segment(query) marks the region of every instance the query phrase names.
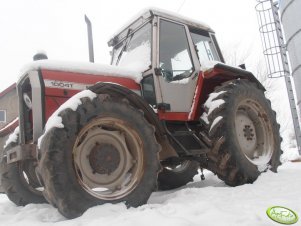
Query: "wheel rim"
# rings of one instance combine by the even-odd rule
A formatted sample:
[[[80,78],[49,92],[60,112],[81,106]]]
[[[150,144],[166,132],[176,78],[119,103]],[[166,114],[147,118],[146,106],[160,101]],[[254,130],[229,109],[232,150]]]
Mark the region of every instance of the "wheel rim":
[[[274,141],[273,137],[273,133],[271,123],[268,117],[263,108],[260,104],[253,100],[248,99],[240,103],[236,111],[235,120],[235,129],[238,142],[239,146],[243,153],[250,162],[258,166],[267,165],[269,162],[273,153]]]
[[[26,162],[22,162],[18,163],[18,166],[20,178],[22,182],[29,190],[38,195],[41,195],[42,197],[42,192],[44,189],[37,180],[36,178],[35,171],[35,162],[29,161],[24,161]]]
[[[123,121],[119,119],[108,117],[102,117],[94,120],[86,125],[80,132],[76,140],[73,150],[73,161],[76,175],[80,185],[90,194],[100,199],[109,200],[113,200],[122,198],[129,194],[138,184],[142,177],[144,171],[142,142],[137,132]]]
[[[191,162],[192,161],[186,160],[184,161],[179,164],[170,165],[165,167],[164,168],[168,170],[176,173],[180,173],[184,171],[190,166]]]

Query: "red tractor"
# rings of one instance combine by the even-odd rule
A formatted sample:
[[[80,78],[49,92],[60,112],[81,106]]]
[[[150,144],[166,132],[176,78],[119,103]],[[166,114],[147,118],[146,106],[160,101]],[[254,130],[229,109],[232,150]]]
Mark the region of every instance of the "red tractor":
[[[206,25],[162,11],[150,9],[146,11],[113,37],[108,43],[112,48],[112,58],[111,65],[54,62],[46,59],[34,62],[24,71],[17,84],[19,100],[19,128],[11,135],[1,156],[1,182],[9,199],[18,205],[33,203],[49,202],[68,218],[78,217],[86,210],[95,205],[124,202],[128,207],[136,207],[145,204],[153,191],[177,188],[190,182],[200,169],[207,169],[213,172],[228,185],[235,186],[254,182],[261,173],[269,169],[276,173],[281,153],[279,127],[269,101],[264,96],[265,90],[251,72],[224,64],[224,60],[212,29]]]

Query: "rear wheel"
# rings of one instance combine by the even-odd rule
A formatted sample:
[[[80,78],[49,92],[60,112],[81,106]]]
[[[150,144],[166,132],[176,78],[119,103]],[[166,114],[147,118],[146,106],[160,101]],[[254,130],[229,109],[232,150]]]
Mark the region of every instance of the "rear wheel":
[[[1,184],[5,193],[12,202],[19,206],[23,206],[32,203],[45,203],[47,202],[43,196],[42,191],[42,187],[39,183],[35,173],[35,166],[37,165],[36,161],[32,160],[28,160],[20,161],[8,164],[6,162],[6,157],[4,157],[1,163]],[[4,150],[4,156],[5,156],[7,151],[16,146],[18,144],[15,142],[10,142]]]
[[[257,88],[255,84],[244,80],[237,80],[224,83],[222,86],[217,87],[213,93],[209,97],[205,104],[205,112],[201,118],[206,126],[209,136],[213,141],[213,148],[208,155],[209,160],[207,168],[215,173],[229,185],[234,186],[254,182],[261,172],[265,171],[269,168],[275,172],[280,164],[280,156],[282,152],[280,148],[281,138],[279,134],[279,124],[277,124],[275,114],[271,109],[270,103],[265,97],[263,91]]]
[[[179,164],[164,166],[162,171],[159,173],[158,178],[158,189],[161,190],[168,190],[177,188],[185,185],[188,183],[193,181],[193,177],[198,173],[199,164],[198,162],[186,160]]]
[[[60,114],[64,128],[53,128],[45,135],[41,144],[41,158],[39,162],[39,170],[45,185],[45,196],[52,204],[56,206],[63,215],[69,218],[78,217],[89,208],[98,204],[124,202],[128,206],[136,207],[145,203],[156,186],[157,182],[157,176],[160,166],[158,158],[160,147],[156,140],[153,127],[147,122],[140,111],[130,106],[126,100],[117,99],[105,94],[100,94],[95,99],[81,98],[81,103],[75,111],[69,109],[63,110]]]

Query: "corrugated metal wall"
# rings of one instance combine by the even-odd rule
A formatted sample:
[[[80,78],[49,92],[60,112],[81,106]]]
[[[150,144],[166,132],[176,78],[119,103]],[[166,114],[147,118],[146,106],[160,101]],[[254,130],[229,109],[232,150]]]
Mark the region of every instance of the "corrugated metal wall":
[[[292,75],[294,79],[296,95],[297,97],[297,105],[300,114],[301,108],[301,0],[280,0],[279,5],[281,16],[281,21],[286,38],[287,48],[289,55],[291,65]]]

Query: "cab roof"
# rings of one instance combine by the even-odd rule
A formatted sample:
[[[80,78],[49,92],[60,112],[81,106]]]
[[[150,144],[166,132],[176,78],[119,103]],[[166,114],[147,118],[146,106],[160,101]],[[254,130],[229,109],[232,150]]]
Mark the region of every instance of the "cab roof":
[[[120,41],[127,36],[128,30],[129,29],[134,30],[143,24],[151,19],[155,16],[157,16],[168,19],[176,21],[187,25],[193,28],[203,30],[214,33],[214,32],[207,24],[188,18],[176,13],[155,8],[149,8],[144,10],[137,15],[128,22],[112,36],[108,43],[109,46],[113,46],[117,44]]]

